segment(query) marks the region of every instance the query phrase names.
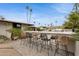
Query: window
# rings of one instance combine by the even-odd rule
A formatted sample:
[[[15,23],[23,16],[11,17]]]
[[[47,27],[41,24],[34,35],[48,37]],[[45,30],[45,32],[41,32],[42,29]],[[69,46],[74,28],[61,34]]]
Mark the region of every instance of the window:
[[[13,27],[16,28],[21,28],[21,24],[17,23],[13,23]]]

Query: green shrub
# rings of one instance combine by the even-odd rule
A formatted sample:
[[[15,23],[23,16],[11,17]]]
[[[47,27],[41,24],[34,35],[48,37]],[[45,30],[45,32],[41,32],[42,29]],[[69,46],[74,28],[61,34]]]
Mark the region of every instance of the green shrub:
[[[3,35],[0,35],[0,43],[2,43],[8,40],[10,40],[10,39]]]
[[[77,34],[73,35],[73,36],[76,41],[79,41],[79,29],[75,30],[75,32]]]
[[[17,28],[13,28],[12,31],[13,36],[20,36],[21,32],[21,29]]]

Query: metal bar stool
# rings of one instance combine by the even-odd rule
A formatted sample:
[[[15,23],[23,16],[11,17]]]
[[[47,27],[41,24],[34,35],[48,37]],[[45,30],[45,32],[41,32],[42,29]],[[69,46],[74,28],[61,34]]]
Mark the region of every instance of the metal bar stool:
[[[32,42],[32,49],[34,47],[38,48],[38,34],[37,33],[33,33],[33,38],[31,44]]]
[[[53,35],[51,35],[50,40],[51,38],[49,45],[50,50],[51,54],[53,53],[55,45],[56,45],[56,41],[58,37],[59,36]]]
[[[30,38],[29,37],[30,35],[27,31],[26,33],[26,46],[29,46],[30,42]]]
[[[51,40],[49,38],[48,40],[47,34],[43,33],[41,33],[40,37],[42,41],[41,46],[41,51],[43,48],[46,49],[48,52],[48,56],[49,54],[49,43],[47,43]],[[43,45],[43,43],[44,43],[44,44]]]
[[[29,49],[31,47],[32,43],[32,37],[33,39],[32,33],[28,33],[28,37]]]

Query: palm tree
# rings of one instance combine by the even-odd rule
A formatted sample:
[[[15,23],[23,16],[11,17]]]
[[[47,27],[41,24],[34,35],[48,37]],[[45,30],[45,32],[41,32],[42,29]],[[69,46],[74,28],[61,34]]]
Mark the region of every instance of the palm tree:
[[[6,19],[2,16],[0,16],[0,19],[2,20]]]
[[[30,9],[30,11],[29,22],[30,22],[32,14],[32,9]]]
[[[29,6],[26,6],[27,12],[27,23],[28,21],[28,14]]]
[[[40,23],[38,23],[39,25],[40,27]]]
[[[30,22],[32,13],[32,8],[31,8],[28,6],[26,7],[27,11],[27,22]]]
[[[36,22],[34,20],[33,24],[34,22],[34,26]]]
[[[74,12],[79,13],[79,3],[75,3],[72,10]]]

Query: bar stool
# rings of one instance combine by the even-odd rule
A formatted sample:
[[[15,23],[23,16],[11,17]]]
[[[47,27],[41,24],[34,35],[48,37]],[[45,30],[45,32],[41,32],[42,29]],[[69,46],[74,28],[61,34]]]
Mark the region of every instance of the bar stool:
[[[38,34],[37,33],[33,33],[33,39],[31,40],[32,42],[31,41],[32,45],[32,49],[34,47],[38,48]]]
[[[47,34],[43,33],[41,33],[40,37],[42,41],[41,46],[41,51],[43,48],[46,49],[48,52],[48,56],[49,54],[49,43],[47,43],[51,40],[49,38],[48,40]]]
[[[32,44],[32,40],[33,36],[32,33],[28,33],[28,40],[29,48],[30,48]]]
[[[29,39],[30,35],[27,31],[26,36],[26,46],[29,46],[30,44],[30,37]]]
[[[51,35],[50,39],[52,39],[48,42],[50,42],[49,46],[50,50],[51,53],[49,54],[52,54],[56,45],[56,43],[58,36],[56,35]]]
[[[57,39],[56,43],[56,47],[55,51],[54,56],[56,55],[56,52],[57,54],[59,49],[64,50],[65,51],[65,55],[68,56],[69,55],[68,50],[68,48],[67,48],[69,41],[68,43],[69,37],[63,36],[62,36],[58,39]],[[63,48],[65,49],[60,49],[62,48]]]

